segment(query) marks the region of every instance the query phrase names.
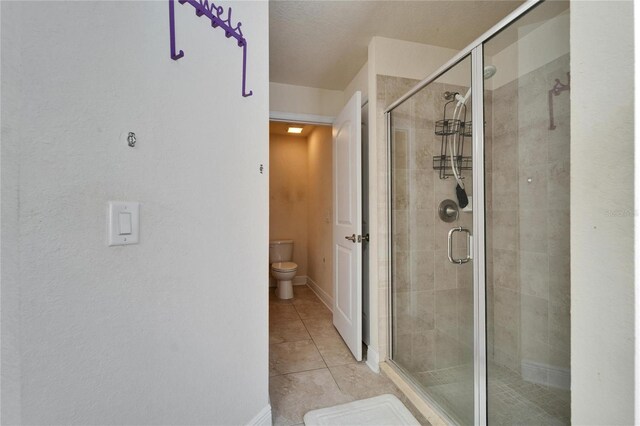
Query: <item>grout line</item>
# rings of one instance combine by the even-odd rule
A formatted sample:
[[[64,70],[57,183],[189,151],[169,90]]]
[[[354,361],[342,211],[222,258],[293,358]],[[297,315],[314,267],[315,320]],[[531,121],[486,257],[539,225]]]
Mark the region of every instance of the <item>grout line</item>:
[[[327,369],[329,368],[325,358],[322,353],[318,347],[316,342],[311,333],[304,322],[305,321],[301,318],[299,313],[295,307],[295,303],[294,305],[294,309],[295,308],[297,312],[301,322],[302,322],[303,326],[310,337],[311,340],[318,353],[320,354],[321,358]]]
[[[305,323],[304,325],[304,320],[302,320],[303,325],[305,328],[305,329],[309,335],[313,344],[317,351],[320,355],[327,369],[329,368],[326,360],[319,348],[315,340],[312,335],[309,331],[306,325]]]
[[[353,397],[345,392],[347,391],[343,389],[342,389],[335,377],[333,371],[332,373],[331,368],[327,367],[329,368],[327,368],[332,378],[338,389],[346,395]]]
[[[320,368],[315,368],[307,370],[291,372],[284,373],[272,376],[270,376],[270,379],[276,377],[283,376],[287,376],[296,374],[309,372],[316,371],[324,370],[328,370],[328,367],[318,367]]]

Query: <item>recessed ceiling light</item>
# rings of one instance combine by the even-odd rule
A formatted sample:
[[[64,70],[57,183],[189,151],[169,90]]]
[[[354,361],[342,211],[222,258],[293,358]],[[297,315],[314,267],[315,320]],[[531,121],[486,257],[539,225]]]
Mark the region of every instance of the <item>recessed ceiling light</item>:
[[[287,132],[289,133],[298,134],[302,133],[303,129],[302,127],[297,127],[289,126]]]

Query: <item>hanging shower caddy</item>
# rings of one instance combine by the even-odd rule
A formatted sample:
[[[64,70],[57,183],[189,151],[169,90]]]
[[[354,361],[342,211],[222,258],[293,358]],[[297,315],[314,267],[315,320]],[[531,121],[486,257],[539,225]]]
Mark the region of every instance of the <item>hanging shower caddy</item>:
[[[446,93],[446,99],[452,99],[444,105],[443,115],[443,119],[435,122],[435,134],[440,137],[441,147],[439,155],[433,157],[433,169],[439,171],[439,175],[440,179],[445,179],[454,176],[451,166],[451,154],[449,144],[455,144],[455,152],[454,161],[459,174],[463,171],[472,169],[472,156],[464,156],[464,146],[465,138],[472,136],[472,121],[466,121],[466,106],[463,104],[458,118],[453,117],[455,110],[455,106],[457,102],[456,97],[457,93]]]

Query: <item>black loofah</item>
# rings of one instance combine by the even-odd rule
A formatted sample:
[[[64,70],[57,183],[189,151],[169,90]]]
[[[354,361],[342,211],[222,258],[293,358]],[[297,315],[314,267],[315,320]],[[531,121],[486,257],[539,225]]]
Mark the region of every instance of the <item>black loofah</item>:
[[[468,204],[468,198],[465,189],[461,188],[459,184],[456,187],[456,194],[458,199],[458,203],[460,208],[465,208]]]

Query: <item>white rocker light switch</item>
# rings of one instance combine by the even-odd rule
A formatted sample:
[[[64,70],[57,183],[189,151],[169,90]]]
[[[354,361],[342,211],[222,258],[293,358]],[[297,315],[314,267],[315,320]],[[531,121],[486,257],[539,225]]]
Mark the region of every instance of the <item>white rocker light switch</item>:
[[[139,242],[139,202],[109,202],[109,206],[108,210],[109,216],[109,227],[108,242],[109,246],[136,244]]]

